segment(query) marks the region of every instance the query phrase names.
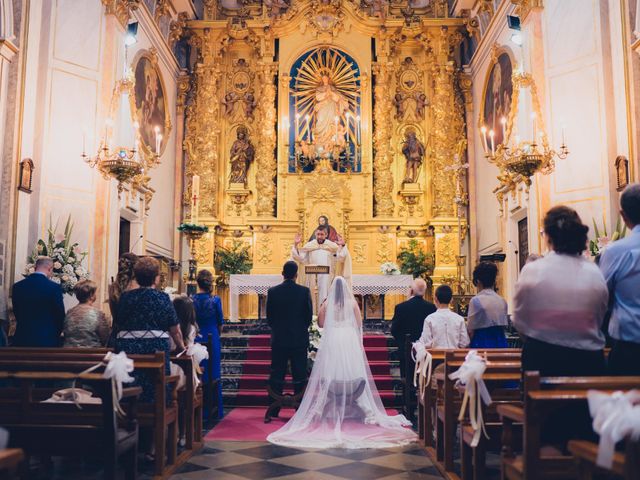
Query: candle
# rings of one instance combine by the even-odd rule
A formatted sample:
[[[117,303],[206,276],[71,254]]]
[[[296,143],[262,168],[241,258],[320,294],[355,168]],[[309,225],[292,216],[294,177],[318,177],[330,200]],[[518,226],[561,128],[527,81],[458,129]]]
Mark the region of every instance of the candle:
[[[295,116],[295,126],[294,139],[297,143],[298,140],[299,132],[299,125],[300,113],[296,113]]]
[[[154,129],[156,136],[156,155],[158,156],[160,155],[160,151],[162,136],[160,133],[160,127],[158,126],[157,125]]]
[[[487,135],[487,130],[486,126],[483,125],[481,128],[482,138],[483,142],[483,146],[485,154],[488,152]]]
[[[307,126],[308,132],[308,140],[310,144],[312,141],[311,121],[310,115],[306,115],[305,118]]]
[[[565,125],[562,125],[561,128],[562,146],[566,145],[565,144]]]
[[[491,145],[491,153],[493,157],[495,154],[495,150],[494,141],[495,133],[492,129],[491,131],[490,129],[489,134]]]
[[[199,192],[200,178],[198,175],[193,175],[192,180],[192,194],[194,198],[199,196]]]
[[[507,121],[506,117],[503,116],[501,119],[502,129],[502,142],[503,144],[506,140],[506,127]]]
[[[356,116],[356,126],[355,124],[356,134],[357,144],[360,145],[361,141],[360,121],[360,115]]]
[[[82,138],[82,151],[84,157],[86,154],[86,129],[83,129]]]

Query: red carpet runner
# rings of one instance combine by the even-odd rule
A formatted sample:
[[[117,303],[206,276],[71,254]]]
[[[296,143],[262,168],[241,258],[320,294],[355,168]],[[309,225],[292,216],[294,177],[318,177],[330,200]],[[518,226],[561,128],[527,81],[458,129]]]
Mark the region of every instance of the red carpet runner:
[[[265,408],[267,403],[266,383],[269,375],[271,354],[270,345],[270,335],[250,335],[245,361],[243,361],[242,372],[238,385],[238,391],[233,405],[242,407],[259,406]],[[364,345],[375,382],[386,407],[391,407],[397,404],[394,389],[394,380],[390,370],[388,345],[386,336],[379,334],[364,335]]]

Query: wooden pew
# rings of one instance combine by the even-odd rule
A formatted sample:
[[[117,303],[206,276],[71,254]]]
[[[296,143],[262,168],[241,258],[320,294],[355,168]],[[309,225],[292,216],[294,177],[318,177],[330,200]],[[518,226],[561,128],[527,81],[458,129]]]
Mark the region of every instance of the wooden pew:
[[[12,448],[7,448],[0,451],[0,480],[7,480],[12,478],[13,473],[20,468],[24,461],[25,457],[24,451],[22,449]]]
[[[608,475],[612,473],[621,477],[625,480],[636,480],[640,479],[640,442],[627,439],[625,442],[625,448],[624,452],[614,452],[613,463],[610,470],[605,470],[597,466],[596,462],[598,451],[598,445],[592,442],[581,440],[573,440],[569,442],[568,447],[577,463],[578,473],[579,480],[591,480],[594,476],[603,474]]]
[[[202,447],[202,418],[203,396],[202,386],[194,389],[193,372],[193,363],[190,356],[183,355],[179,357],[172,356],[171,361],[182,367],[186,377],[186,386],[178,391],[178,398],[179,412],[184,414],[184,423],[180,427],[185,429],[186,449],[191,450]],[[32,355],[38,355],[40,359],[50,357],[54,360],[82,361],[89,359],[98,363],[111,349],[101,347],[95,348],[54,348],[50,349],[11,347],[0,350],[0,362],[4,359],[22,359],[25,354]]]
[[[560,452],[542,453],[541,426],[548,414],[565,406],[584,406],[587,401],[587,391],[593,389],[607,392],[624,391],[640,387],[640,377],[540,377],[539,372],[526,372],[524,379],[524,407],[509,405],[498,406],[498,412],[503,420],[502,471],[503,479],[557,479],[576,478],[578,473],[573,457]],[[513,425],[516,421],[523,424],[523,437],[521,442],[517,442],[513,434]],[[516,456],[516,451],[522,452]]]
[[[116,479],[119,456],[126,459],[126,479],[131,480],[137,478],[138,426],[135,415],[136,400],[143,390],[139,387],[123,388],[123,400],[127,413],[126,420],[119,422],[115,407],[118,402],[113,390],[111,380],[103,378],[101,374],[95,373],[79,375],[67,372],[41,372],[33,371],[15,373],[1,372],[0,377],[5,383],[10,382],[10,386],[0,388],[0,423],[10,431],[10,446],[22,448],[27,455],[38,454],[68,456],[101,456],[104,460],[104,479]],[[60,381],[72,381],[77,379],[92,389],[95,397],[100,398],[102,404],[82,404],[81,410],[74,403],[41,403],[57,389],[37,387],[43,382]]]
[[[454,446],[459,413],[462,403],[463,394],[454,388],[455,381],[450,379],[449,375],[455,372],[463,365],[466,352],[457,350],[445,352],[444,370],[434,373],[434,378],[438,389],[436,407],[436,459],[442,463],[445,471],[450,472],[454,471]],[[480,354],[486,357],[488,361],[487,368],[483,377],[490,392],[495,389],[494,395],[503,389],[504,382],[519,381],[521,374],[520,352],[506,352],[495,349],[487,350],[477,350]],[[512,402],[519,393],[513,390],[509,393],[504,393]]]
[[[166,374],[164,352],[157,352],[151,355],[128,355],[134,361],[135,369],[144,372],[152,377],[154,385],[155,399],[154,403],[139,403],[138,408],[138,421],[140,426],[150,428],[154,430],[155,456],[154,474],[158,477],[169,474],[178,467],[177,456],[178,427],[177,389],[178,376],[170,376]],[[79,373],[99,363],[104,356],[104,352],[85,353],[82,349],[30,349],[8,348],[0,350],[0,372],[39,372],[43,371]],[[191,452],[187,452],[180,462],[186,461]]]

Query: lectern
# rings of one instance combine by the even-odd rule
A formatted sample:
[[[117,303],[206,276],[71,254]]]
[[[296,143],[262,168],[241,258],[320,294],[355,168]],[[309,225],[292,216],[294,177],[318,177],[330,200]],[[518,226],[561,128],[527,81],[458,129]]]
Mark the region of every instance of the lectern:
[[[314,314],[317,314],[319,306],[319,300],[318,275],[326,275],[330,273],[330,267],[326,265],[321,265],[312,264],[308,265],[305,265],[305,275],[314,275],[313,300],[313,310]]]

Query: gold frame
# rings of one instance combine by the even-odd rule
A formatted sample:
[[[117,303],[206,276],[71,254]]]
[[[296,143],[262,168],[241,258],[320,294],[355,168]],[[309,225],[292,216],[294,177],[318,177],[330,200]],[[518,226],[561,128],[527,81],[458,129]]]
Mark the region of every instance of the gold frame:
[[[148,50],[143,49],[138,51],[135,56],[130,65],[133,82],[133,91],[130,97],[130,104],[132,120],[133,122],[137,121],[138,115],[136,104],[135,91],[135,74],[138,63],[144,58],[150,61],[158,76],[163,92],[163,97],[165,112],[164,131],[162,132],[163,138],[161,143],[159,157],[162,157],[168,144],[168,140],[172,129],[171,114],[167,95],[168,91],[158,63],[158,58],[156,50],[153,47]],[[155,157],[155,152],[153,147],[146,144],[140,135],[140,151],[146,158],[150,159]]]
[[[485,121],[484,114],[484,109],[488,84],[492,73],[495,66],[498,62],[499,57],[503,54],[507,54],[512,64],[512,76],[517,65],[515,56],[512,50],[508,46],[495,44],[492,48],[491,57],[491,63],[486,74],[482,91],[482,98],[479,110],[478,121],[478,128],[482,127]],[[506,126],[508,131],[510,125],[509,122]],[[509,115],[508,120],[510,120],[511,115]]]

